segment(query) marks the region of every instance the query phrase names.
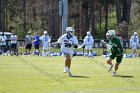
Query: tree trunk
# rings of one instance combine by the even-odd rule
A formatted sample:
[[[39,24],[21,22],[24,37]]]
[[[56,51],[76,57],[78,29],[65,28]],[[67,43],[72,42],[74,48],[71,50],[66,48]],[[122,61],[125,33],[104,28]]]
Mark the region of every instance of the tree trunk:
[[[82,39],[86,36],[86,32],[89,31],[90,19],[89,13],[90,15],[89,8],[89,0],[84,1],[81,3],[83,3],[82,6],[82,11],[83,13],[82,14],[84,19],[82,19],[82,23],[83,22],[81,26],[82,26],[83,30],[82,28]]]
[[[130,16],[131,6],[131,0],[128,0],[128,15],[127,24],[129,25]]]
[[[2,14],[2,10],[1,12],[2,8],[2,2],[1,4],[2,0],[0,0],[0,33],[2,30],[2,19],[1,21]]]
[[[91,9],[91,20],[92,28],[91,33],[94,38],[96,33],[95,22],[95,0],[91,0],[91,7],[90,5]]]
[[[101,39],[101,37],[102,25],[102,5],[100,3],[100,11],[99,16],[100,14],[100,21],[99,19],[100,23],[99,21],[100,27],[100,35],[99,35]]]
[[[54,19],[53,6],[53,1],[52,0],[50,1],[51,7],[51,9],[49,11],[49,32],[52,37],[55,37],[54,32]]]
[[[59,16],[58,12],[59,14],[58,7],[59,1],[58,0],[54,2],[54,36],[55,38],[59,38],[60,36],[60,28],[58,24],[59,24]]]
[[[105,5],[105,13],[106,11],[105,20],[105,33],[104,38],[106,38],[106,34],[108,30],[108,0],[106,0]]]
[[[117,2],[119,3],[116,3],[117,8],[116,6],[117,10],[117,15],[119,15],[119,16],[118,20],[119,18],[118,22],[119,26],[118,24],[118,35],[122,37],[124,39],[128,39],[128,27],[130,16],[131,2],[131,0],[123,0],[123,6],[122,17],[120,17],[121,13],[120,15],[120,9],[121,5],[120,7],[120,2],[117,1],[120,1],[118,0],[115,1]]]
[[[118,23],[121,23],[121,9],[120,6],[121,8],[120,4],[120,0],[116,0],[116,9],[117,19]]]
[[[7,8],[8,7],[7,4],[8,6],[7,0],[5,0],[5,14],[6,12],[5,19],[5,31],[8,31],[8,21]]]
[[[27,22],[26,17],[27,16],[26,11],[26,0],[23,0],[23,27],[24,31],[27,31],[27,25],[26,27]]]
[[[125,21],[126,23],[128,20],[128,5],[127,0],[123,0],[123,5],[122,18],[121,22]]]
[[[1,29],[0,30],[3,32],[5,32],[5,10],[4,12],[5,8],[5,1],[4,0],[0,0],[1,1],[0,4],[0,14],[1,12],[0,17],[0,27]]]
[[[78,41],[80,38],[80,25],[79,27],[80,19],[80,0],[78,0],[78,14],[77,25],[77,29],[78,35],[77,33],[78,37]]]

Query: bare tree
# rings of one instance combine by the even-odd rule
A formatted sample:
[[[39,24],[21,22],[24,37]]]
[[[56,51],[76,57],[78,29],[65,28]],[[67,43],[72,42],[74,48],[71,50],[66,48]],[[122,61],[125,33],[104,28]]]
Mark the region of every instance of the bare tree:
[[[122,8],[123,6],[122,10],[123,9],[121,14],[121,5],[120,0],[116,0],[116,9],[118,24],[118,34],[124,39],[128,39],[128,28],[130,16],[131,4],[131,0],[123,0],[122,5],[123,5]]]
[[[105,15],[106,13],[105,18],[105,33],[108,31],[108,0],[105,0]],[[104,38],[106,38],[106,33],[104,36]]]
[[[86,34],[87,31],[89,31],[90,21],[90,6],[89,8],[90,5],[89,0],[83,0],[82,5],[82,12],[83,10],[82,15],[82,21],[81,19],[82,23],[81,21],[82,33],[82,38],[84,38]]]
[[[91,22],[92,28],[91,32],[94,37],[95,37],[96,32],[95,23],[95,0],[90,0],[91,5],[90,6],[91,10],[90,14],[91,12]]]
[[[23,23],[24,21],[23,26],[23,28],[26,32],[27,28],[26,23],[27,23],[26,16],[27,16],[26,11],[26,0],[23,0]]]
[[[5,5],[5,0],[0,0],[0,30],[4,32],[5,32],[5,9],[6,3]]]

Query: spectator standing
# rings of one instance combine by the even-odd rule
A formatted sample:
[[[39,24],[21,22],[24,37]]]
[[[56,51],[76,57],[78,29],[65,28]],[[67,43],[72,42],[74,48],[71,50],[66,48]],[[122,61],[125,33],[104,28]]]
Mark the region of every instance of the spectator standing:
[[[12,55],[17,55],[18,57],[18,53],[17,42],[17,36],[13,31],[13,33],[10,38],[11,42],[10,53]]]
[[[26,55],[30,56],[30,53],[31,51],[33,38],[30,31],[28,31],[28,35],[26,35],[25,40],[25,56],[28,56]]]
[[[34,49],[35,47],[34,54],[35,56],[37,54],[38,56],[40,52],[39,47],[39,37],[36,31],[34,34],[33,41],[32,41],[34,44]]]
[[[0,36],[0,40],[1,44],[0,42],[2,52],[3,56],[6,52],[6,42],[7,38],[4,33],[5,32],[2,32],[2,36]]]

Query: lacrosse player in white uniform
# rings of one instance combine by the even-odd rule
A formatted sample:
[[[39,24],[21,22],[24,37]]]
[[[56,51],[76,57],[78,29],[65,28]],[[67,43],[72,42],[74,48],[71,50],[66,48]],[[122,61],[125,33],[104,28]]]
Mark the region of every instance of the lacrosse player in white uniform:
[[[6,52],[6,42],[7,38],[5,34],[4,33],[3,31],[2,34],[0,37],[0,47],[2,51],[3,56],[4,54],[8,54]]]
[[[49,46],[49,37],[47,31],[44,31],[44,35],[39,38],[42,42],[43,49],[42,54],[42,56],[46,56],[50,53],[46,52],[48,51],[50,47]]]
[[[72,76],[72,74],[70,70],[72,57],[73,55],[73,48],[78,48],[78,41],[76,37],[75,38],[74,33],[75,31],[73,27],[67,27],[66,30],[66,34],[62,35],[58,40],[57,42],[53,43],[54,44],[61,44],[61,50],[63,54],[64,57],[66,57],[64,71],[62,71],[66,73],[66,72],[70,75],[68,76]]]
[[[83,42],[82,47],[85,46],[85,49],[87,52],[88,53],[83,56],[88,56],[88,57],[92,56],[92,48],[94,40],[92,36],[91,35],[90,30],[89,32],[88,30],[87,35],[84,39]],[[90,52],[90,53],[89,54],[89,52]]]
[[[16,54],[14,55],[18,56],[18,52],[17,43],[17,36],[13,31],[13,33],[10,38],[11,42],[10,54],[12,55]]]
[[[130,43],[130,47],[131,47],[133,52],[132,57],[136,57],[137,56],[136,51],[139,44],[139,39],[137,33],[138,32],[134,32],[133,36],[131,36]]]

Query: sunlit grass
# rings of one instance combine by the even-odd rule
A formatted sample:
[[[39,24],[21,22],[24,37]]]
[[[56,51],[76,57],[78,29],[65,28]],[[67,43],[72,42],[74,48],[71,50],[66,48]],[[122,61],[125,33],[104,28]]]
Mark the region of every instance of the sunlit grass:
[[[62,57],[43,57],[33,56],[29,57],[21,56],[18,57],[14,56],[13,57],[9,56],[0,56],[0,93],[109,93],[107,92],[116,93],[140,93],[140,67],[139,69],[140,62],[140,58],[124,58],[122,63],[118,72],[119,76],[117,77],[112,77],[110,72],[107,72],[108,64],[107,66],[106,61],[107,59],[100,56],[93,58],[80,57],[78,56],[73,57],[71,70],[73,74],[73,77],[69,77],[68,74],[63,73],[64,62],[64,58]]]

